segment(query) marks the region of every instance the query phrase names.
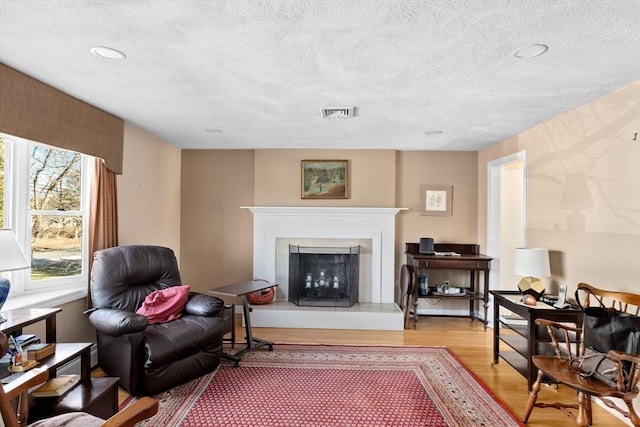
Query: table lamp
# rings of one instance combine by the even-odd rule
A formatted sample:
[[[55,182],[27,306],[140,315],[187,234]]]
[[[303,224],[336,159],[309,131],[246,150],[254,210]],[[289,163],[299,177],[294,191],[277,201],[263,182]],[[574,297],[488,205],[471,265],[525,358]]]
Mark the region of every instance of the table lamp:
[[[532,295],[538,300],[545,292],[544,285],[539,277],[546,277],[550,276],[550,271],[549,254],[547,249],[537,248],[516,248],[514,259],[514,275],[524,276],[518,285],[518,288],[523,295]]]
[[[24,269],[31,267],[30,263],[25,256],[18,243],[13,233],[10,229],[0,229],[0,272],[3,272]],[[0,276],[0,311],[6,301],[10,290],[10,282],[7,278]],[[0,315],[0,323],[7,320]]]

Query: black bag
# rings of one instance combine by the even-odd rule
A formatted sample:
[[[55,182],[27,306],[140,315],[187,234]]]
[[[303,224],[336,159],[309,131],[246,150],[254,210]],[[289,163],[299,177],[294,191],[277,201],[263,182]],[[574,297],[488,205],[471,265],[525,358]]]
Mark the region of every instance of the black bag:
[[[571,367],[582,375],[588,377],[592,376],[615,388],[616,384],[615,372],[616,363],[606,357],[606,353],[610,350],[615,350],[634,355],[640,354],[640,317],[627,313],[618,311],[612,308],[598,307],[585,307],[584,312],[583,337],[585,350],[585,354],[571,361]],[[623,379],[626,383],[629,368],[629,362],[623,362]]]
[[[584,355],[573,359],[571,362],[571,367],[574,371],[579,373],[582,377],[593,377],[612,387],[616,387],[616,373],[617,363],[606,357],[606,354],[596,351],[591,348],[586,348]],[[628,375],[623,367],[623,381],[626,383]]]
[[[610,350],[618,350],[629,354],[636,355],[640,353],[640,317],[628,313],[620,312],[611,308],[597,307],[588,307],[584,309],[584,322],[583,326],[584,334],[583,338],[585,349],[590,347],[599,352],[607,353]]]

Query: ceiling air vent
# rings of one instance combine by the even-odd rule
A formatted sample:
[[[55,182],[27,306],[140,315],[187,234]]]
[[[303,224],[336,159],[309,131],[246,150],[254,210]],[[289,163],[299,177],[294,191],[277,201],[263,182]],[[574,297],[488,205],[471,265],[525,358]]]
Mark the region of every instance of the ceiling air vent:
[[[349,118],[353,117],[354,113],[354,107],[347,108],[321,108],[321,113],[323,118]]]

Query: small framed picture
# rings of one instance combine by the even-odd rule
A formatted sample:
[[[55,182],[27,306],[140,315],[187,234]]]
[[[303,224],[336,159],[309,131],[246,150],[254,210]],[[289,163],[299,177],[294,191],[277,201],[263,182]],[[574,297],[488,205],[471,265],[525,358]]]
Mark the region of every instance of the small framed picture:
[[[437,185],[425,184],[420,186],[420,207],[421,215],[442,216],[452,216],[452,190],[453,186],[449,185]]]
[[[348,160],[302,160],[302,165],[301,169],[302,175],[302,199],[344,199],[348,198]]]

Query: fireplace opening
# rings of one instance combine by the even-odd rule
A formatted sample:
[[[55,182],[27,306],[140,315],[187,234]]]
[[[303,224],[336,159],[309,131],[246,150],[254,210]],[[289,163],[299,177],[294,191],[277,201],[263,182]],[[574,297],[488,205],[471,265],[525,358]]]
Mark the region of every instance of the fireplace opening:
[[[289,245],[289,275],[288,300],[299,306],[350,307],[358,302],[359,276],[359,258],[360,246],[338,247],[307,247],[295,245]]]

